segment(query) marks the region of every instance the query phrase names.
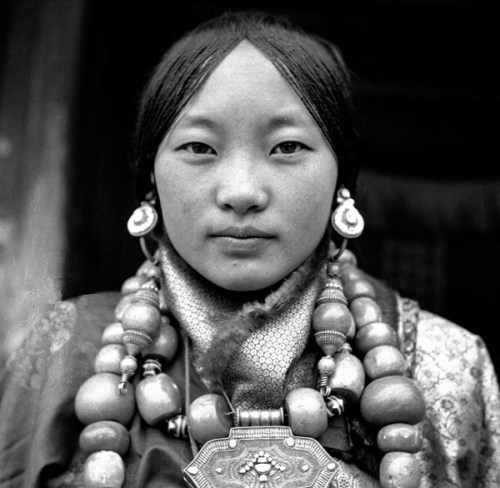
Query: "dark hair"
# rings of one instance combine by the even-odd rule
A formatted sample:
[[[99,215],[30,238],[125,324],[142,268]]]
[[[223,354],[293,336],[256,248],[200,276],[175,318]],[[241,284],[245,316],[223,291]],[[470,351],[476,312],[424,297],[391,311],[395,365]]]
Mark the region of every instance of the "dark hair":
[[[268,58],[297,93],[321,129],[336,155],[339,163],[338,185],[343,184],[354,194],[358,170],[353,151],[354,130],[353,117],[353,106],[350,88],[350,75],[337,48],[327,40],[305,32],[287,19],[260,12],[228,12],[199,26],[185,35],[168,50],[156,68],[142,95],[135,136],[133,168],[136,186],[136,196],[141,201],[151,188],[151,173],[159,145],[182,110],[207,78],[234,47],[244,40],[248,40]]]

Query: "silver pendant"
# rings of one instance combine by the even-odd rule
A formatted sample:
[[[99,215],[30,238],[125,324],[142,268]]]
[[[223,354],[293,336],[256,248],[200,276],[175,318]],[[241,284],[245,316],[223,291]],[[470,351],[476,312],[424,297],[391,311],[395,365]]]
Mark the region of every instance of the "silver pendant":
[[[294,436],[289,426],[269,426],[267,427],[237,427],[230,430],[229,437],[208,441],[184,471],[184,478],[190,488],[286,488],[328,488],[340,467],[340,463],[328,455],[319,442],[311,438]]]

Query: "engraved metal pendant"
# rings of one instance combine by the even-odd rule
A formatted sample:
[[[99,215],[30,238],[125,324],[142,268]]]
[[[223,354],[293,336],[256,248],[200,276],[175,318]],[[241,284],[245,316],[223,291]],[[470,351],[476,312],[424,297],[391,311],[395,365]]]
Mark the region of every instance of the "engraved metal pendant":
[[[294,436],[289,426],[269,426],[267,427],[238,427],[232,428],[227,438],[208,441],[201,449],[195,458],[184,470],[184,478],[190,488],[327,488],[340,468],[340,463],[329,456],[319,442],[311,438]]]
[[[331,222],[334,229],[338,234],[347,239],[359,237],[363,231],[364,227],[364,219],[354,205],[354,200],[350,197],[350,193],[346,188],[342,187],[338,193],[337,201],[338,205],[334,211],[331,218]]]
[[[158,215],[153,205],[144,201],[132,214],[127,223],[127,228],[130,234],[135,237],[143,236],[150,232],[156,225],[158,221]]]

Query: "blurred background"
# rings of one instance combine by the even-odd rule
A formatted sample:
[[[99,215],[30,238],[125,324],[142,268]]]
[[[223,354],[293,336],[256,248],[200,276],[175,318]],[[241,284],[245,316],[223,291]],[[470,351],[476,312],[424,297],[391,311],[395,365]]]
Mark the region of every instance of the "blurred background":
[[[67,0],[1,0],[0,5],[0,362],[19,343],[28,325],[42,313],[46,304],[74,295],[119,288],[123,280],[134,273],[143,258],[137,242],[126,233],[126,220],[134,208],[129,160],[130,140],[139,93],[154,64],[175,38],[202,21],[227,10],[256,9],[285,14],[304,27],[337,43],[356,78],[361,134],[360,159],[362,169],[356,204],[363,213],[368,227],[355,248],[362,267],[397,288],[402,295],[418,299],[422,307],[446,317],[485,338],[498,371],[500,355],[496,348],[500,285],[500,170],[498,145],[500,124],[500,86],[496,68],[500,47],[495,31],[494,16],[480,5],[461,0],[371,0],[245,1],[145,0],[135,2]]]

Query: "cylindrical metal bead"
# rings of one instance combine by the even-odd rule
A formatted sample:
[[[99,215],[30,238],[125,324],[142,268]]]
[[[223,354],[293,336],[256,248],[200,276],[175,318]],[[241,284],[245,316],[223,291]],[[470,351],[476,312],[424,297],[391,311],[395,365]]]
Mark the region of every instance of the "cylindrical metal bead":
[[[129,278],[124,281],[122,285],[121,290],[122,295],[126,295],[137,292],[148,280],[147,276],[141,275],[137,275]]]
[[[404,376],[388,376],[374,380],[366,386],[360,401],[361,414],[367,422],[380,426],[395,423],[402,423],[415,424],[421,421],[425,414],[425,405],[423,395],[414,380]]]
[[[103,420],[114,420],[122,424],[126,424],[130,422],[135,412],[135,403],[133,387],[131,384],[124,394],[120,394],[118,387],[120,382],[120,376],[112,373],[99,373],[89,378],[82,384],[77,393],[75,400],[75,412],[80,421],[86,425]]]
[[[167,426],[167,430],[170,435],[176,438],[187,438],[189,434],[188,433],[186,415],[176,415],[168,420]]]
[[[391,345],[380,345],[369,350],[366,354],[363,360],[363,364],[367,375],[370,379],[374,379],[385,376],[396,375],[403,375],[405,368],[405,359],[401,352],[395,347]]]
[[[166,373],[161,373],[156,375],[143,378],[136,386],[136,397],[138,409],[142,417],[149,425],[154,426],[181,412],[182,408],[182,397],[179,389],[175,382]]]
[[[362,279],[358,279],[349,281],[344,284],[344,292],[347,299],[350,302],[356,298],[364,296],[369,297],[375,299],[376,295],[375,290],[372,284],[366,280]]]
[[[213,394],[206,394],[199,397],[192,402],[188,410],[187,419],[191,435],[198,443],[203,444],[209,440],[214,439],[227,437],[232,426],[232,418],[230,410],[225,399],[221,395]]]
[[[335,365],[335,369],[328,382],[332,394],[343,398],[349,403],[354,403],[361,397],[365,384],[365,374],[363,366],[360,360],[355,355],[348,353],[340,352],[334,355]]]
[[[322,395],[316,390],[309,388],[298,388],[289,392],[285,397],[284,406],[288,419],[288,423],[290,427],[295,435],[316,438],[322,435],[326,430],[328,426],[328,416],[326,406]]]
[[[79,437],[79,445],[82,451],[87,455],[98,451],[113,451],[121,455],[125,454],[129,448],[130,438],[128,431],[122,424],[114,421],[99,421],[88,425],[84,428]]]
[[[403,423],[394,423],[383,427],[378,433],[377,438],[377,444],[380,450],[384,452],[399,451],[415,453],[422,449],[423,439],[420,428],[416,425],[411,425]]]
[[[94,369],[96,373],[105,373],[103,372],[121,374],[120,363],[126,354],[126,350],[124,346],[119,344],[107,344],[101,348],[96,356],[94,363]]]
[[[327,330],[334,330],[342,333],[345,335],[349,331],[352,321],[352,317],[348,307],[342,303],[336,302],[332,302],[330,303],[324,303],[317,306],[314,311],[312,321],[313,327],[316,332]]]
[[[358,330],[373,322],[382,322],[382,312],[380,307],[373,298],[366,296],[362,296],[352,300],[349,306],[355,321]]]
[[[259,426],[280,425],[284,425],[284,413],[282,408],[278,409],[249,409],[247,410],[238,408],[236,415],[236,426]]]
[[[93,453],[86,459],[83,470],[83,480],[85,488],[121,488],[125,479],[125,465],[120,455],[115,452],[102,450]]]
[[[381,461],[379,472],[380,483],[383,488],[419,488],[421,477],[421,470],[419,461],[414,455],[406,452],[391,452],[384,455]]]
[[[124,333],[122,324],[119,322],[114,322],[107,326],[104,330],[101,337],[101,342],[103,345],[112,344],[118,344],[123,345],[123,333]]]
[[[375,322],[367,325],[357,332],[355,339],[356,350],[361,354],[365,354],[370,350],[378,346],[384,345],[397,346],[397,335],[395,330],[387,324],[382,322]]]

